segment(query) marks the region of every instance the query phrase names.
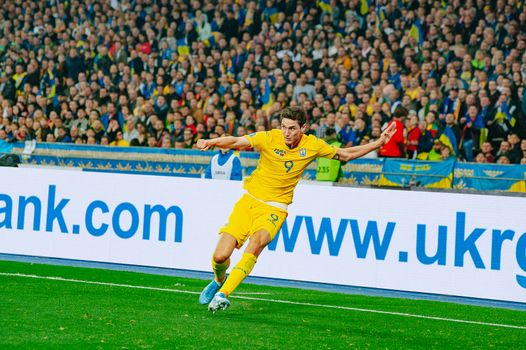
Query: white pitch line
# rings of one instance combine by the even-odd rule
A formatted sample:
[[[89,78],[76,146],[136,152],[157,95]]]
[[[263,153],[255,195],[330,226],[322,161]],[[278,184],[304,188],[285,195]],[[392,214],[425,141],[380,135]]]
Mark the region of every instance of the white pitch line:
[[[441,317],[404,313],[370,309],[357,308],[323,304],[318,304],[303,302],[297,302],[284,300],[250,297],[236,295],[238,296],[231,296],[231,298],[284,304],[325,308],[362,312],[390,315],[423,319],[478,325],[505,328],[526,330],[526,326],[522,326],[474,321]],[[50,280],[88,284],[106,286],[158,291],[169,292],[174,293],[198,295],[200,292],[153,287],[123,284],[72,279],[58,277],[33,275],[14,273],[6,273],[0,272],[1,276],[19,277]]]

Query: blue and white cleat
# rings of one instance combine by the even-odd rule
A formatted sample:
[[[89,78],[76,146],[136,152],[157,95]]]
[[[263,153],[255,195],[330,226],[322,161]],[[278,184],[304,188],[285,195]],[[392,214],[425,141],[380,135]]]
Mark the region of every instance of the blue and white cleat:
[[[224,293],[220,292],[214,295],[214,297],[208,306],[208,310],[214,313],[221,310],[225,310],[230,306],[230,302],[227,298]]]
[[[215,281],[215,279],[213,279],[203,290],[200,295],[199,300],[200,304],[205,305],[205,304],[209,304],[212,300],[217,292],[218,292],[222,285],[222,283],[220,284]]]

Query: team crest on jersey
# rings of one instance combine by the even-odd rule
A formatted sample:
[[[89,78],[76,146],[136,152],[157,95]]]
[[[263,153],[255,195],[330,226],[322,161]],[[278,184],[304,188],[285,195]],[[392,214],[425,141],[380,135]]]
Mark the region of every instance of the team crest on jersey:
[[[307,152],[305,148],[301,148],[300,147],[299,152],[300,157],[306,157],[307,153]]]
[[[275,148],[274,151],[275,154],[281,157],[284,157],[286,155],[286,151],[279,149]]]

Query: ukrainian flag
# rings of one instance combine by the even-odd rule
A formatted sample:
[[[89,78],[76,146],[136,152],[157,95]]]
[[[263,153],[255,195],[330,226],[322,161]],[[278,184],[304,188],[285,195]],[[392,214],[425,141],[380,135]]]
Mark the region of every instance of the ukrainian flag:
[[[365,15],[369,13],[370,7],[370,0],[361,0],[360,3],[360,15],[364,16]]]
[[[416,19],[412,26],[411,27],[409,33],[409,35],[417,41],[420,47],[423,43],[424,39],[424,32],[421,24],[420,19]]]
[[[526,183],[523,165],[480,164],[460,162],[462,163],[456,163],[455,170],[459,169],[456,173],[453,186],[464,189],[487,190],[494,190],[514,192],[526,192]]]
[[[333,13],[332,12],[332,6],[331,8],[330,0],[319,0],[318,3],[318,5],[323,12]]]
[[[511,114],[508,107],[507,102],[503,102],[498,110],[496,114],[495,119],[501,118],[503,121],[504,117],[509,121],[509,122],[512,127],[514,127],[516,123],[516,120]]]
[[[381,32],[381,24],[385,19],[386,18],[385,13],[385,8],[377,4],[375,12],[376,12],[376,30],[378,33]]]
[[[271,24],[275,24],[278,20],[279,16],[278,17],[279,13],[276,9],[276,12],[274,13],[270,16]]]
[[[378,3],[376,7],[376,17],[381,21],[385,20],[386,16],[385,7],[382,6]]]
[[[279,15],[277,8],[271,7],[273,8],[268,8],[264,10],[263,14],[263,18],[266,20],[270,20],[271,24],[275,24],[277,22],[278,18],[278,13]]]
[[[45,95],[46,93],[46,88],[49,88],[49,92],[47,92],[47,97],[50,102],[56,107],[60,105],[56,91],[58,83],[57,78],[54,71],[49,68],[44,75],[43,80],[42,78],[40,89],[42,94]]]
[[[442,134],[439,138],[440,141],[445,145],[450,148],[451,151],[454,156],[458,154],[458,143],[455,135],[451,127],[447,125]]]
[[[263,95],[262,94],[261,100],[263,104],[262,106],[262,110],[265,110],[271,106],[274,102],[271,92],[270,84],[269,83],[269,78],[265,79],[265,83]]]
[[[190,48],[189,46],[186,38],[182,38],[176,41],[177,49],[179,56],[188,56],[190,53]]]
[[[411,160],[386,158],[382,170],[379,182],[379,186],[390,186],[399,187],[416,186],[430,188],[451,188],[453,180],[453,171],[456,160],[452,158],[439,162],[435,161],[417,161]]]

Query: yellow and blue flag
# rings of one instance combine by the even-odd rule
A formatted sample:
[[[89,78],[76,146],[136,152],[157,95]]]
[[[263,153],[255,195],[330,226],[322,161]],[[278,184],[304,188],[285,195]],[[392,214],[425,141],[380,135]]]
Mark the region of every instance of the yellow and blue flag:
[[[176,41],[177,49],[179,56],[188,56],[190,53],[190,48],[189,46],[186,38],[181,38]]]
[[[501,118],[503,122],[504,118],[506,118],[509,122],[512,128],[513,127],[514,127],[516,123],[516,120],[510,112],[509,106],[508,105],[506,101],[505,100],[497,110],[496,116],[495,119]]]
[[[52,103],[55,107],[60,105],[58,98],[57,91],[58,79],[55,73],[54,69],[48,69],[44,74],[41,82],[40,91],[43,95],[47,97]]]
[[[265,8],[262,15],[264,20],[266,21],[270,21],[272,23],[270,24],[275,24],[277,22],[279,13],[277,8],[273,7],[269,8]]]
[[[514,192],[526,192],[526,178],[523,165],[493,164],[480,164],[461,162],[457,162],[455,166],[455,177],[453,185],[456,188],[480,190],[494,190]]]
[[[360,15],[364,16],[369,13],[371,1],[369,0],[360,0],[360,8],[359,13],[360,11]]]
[[[446,126],[443,132],[440,136],[439,139],[443,144],[449,148],[450,148],[451,152],[454,156],[458,154],[458,142],[456,137],[451,127],[450,126]]]
[[[274,103],[269,82],[269,78],[265,79],[264,90],[261,99],[263,105],[262,106],[262,110],[265,110],[270,107]]]
[[[330,0],[319,0],[318,3],[319,8],[324,12],[332,13],[332,8],[330,2]]]
[[[424,33],[422,25],[420,21],[421,20],[417,18],[411,27],[409,33],[409,35],[417,41],[419,46],[423,45],[424,39]]]
[[[381,31],[381,25],[383,21],[384,21],[386,17],[385,8],[378,3],[376,7],[375,14],[376,12],[376,29],[377,33],[380,33]]]
[[[399,187],[416,186],[430,188],[451,188],[453,180],[453,172],[456,161],[453,157],[440,162],[434,161],[419,161],[411,160],[386,158],[382,170],[379,182],[380,186],[392,186]]]

